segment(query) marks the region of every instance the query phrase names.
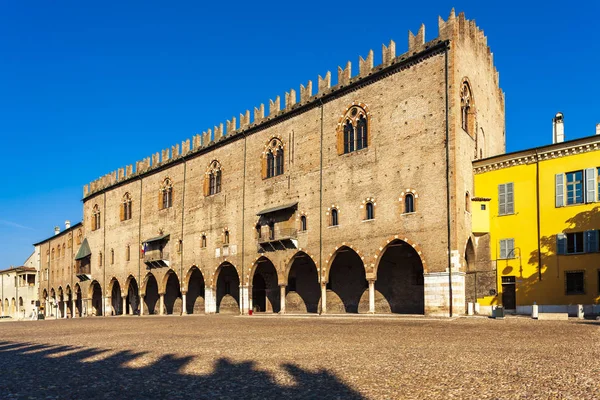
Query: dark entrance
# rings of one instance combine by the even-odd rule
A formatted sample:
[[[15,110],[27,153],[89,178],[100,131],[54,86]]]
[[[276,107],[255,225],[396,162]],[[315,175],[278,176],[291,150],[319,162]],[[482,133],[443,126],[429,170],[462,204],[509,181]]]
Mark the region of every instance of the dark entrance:
[[[239,314],[239,277],[237,271],[233,265],[229,263],[224,263],[219,267],[220,269],[218,276],[216,289],[217,311],[219,313]]]
[[[280,296],[277,277],[277,273],[275,268],[271,261],[264,257],[262,257],[257,261],[258,265],[255,271],[252,283],[252,307],[255,312],[273,312],[278,313],[280,310]]]
[[[205,311],[205,306],[204,302],[205,294],[205,282],[203,276],[201,272],[198,268],[194,267],[188,281],[188,289],[186,299],[186,309],[188,314],[203,314]]]
[[[100,284],[97,282],[95,282],[91,285],[93,285],[92,292],[92,315],[99,316],[101,316],[103,307],[102,306],[102,292]]]
[[[502,302],[505,309],[510,310],[516,310],[516,283],[515,276],[502,276],[502,292],[503,290],[502,298]]]
[[[351,248],[343,246],[336,254],[330,270],[326,297],[327,305],[327,313],[358,313],[358,308],[361,297],[368,288],[363,262],[358,254]]]
[[[137,282],[135,278],[131,277],[129,283],[127,294],[126,305],[127,309],[123,312],[130,314],[139,314],[139,302],[138,287]]]
[[[181,295],[179,280],[177,276],[173,271],[169,275],[166,286],[165,297],[164,299],[165,311],[166,314],[177,314],[181,315],[182,311],[182,293]]]
[[[115,279],[112,284],[111,299],[112,315],[122,315],[123,312],[122,307],[122,301],[121,290],[119,282]]]
[[[157,307],[157,303],[159,299],[158,288],[156,278],[151,273],[147,278],[145,294],[144,301],[146,305],[144,313],[150,315],[158,313]]]
[[[303,252],[298,252],[294,258],[288,274],[288,280],[286,293],[286,313],[317,313],[319,301],[321,296],[320,286],[318,280],[318,274],[316,266],[310,256]]]

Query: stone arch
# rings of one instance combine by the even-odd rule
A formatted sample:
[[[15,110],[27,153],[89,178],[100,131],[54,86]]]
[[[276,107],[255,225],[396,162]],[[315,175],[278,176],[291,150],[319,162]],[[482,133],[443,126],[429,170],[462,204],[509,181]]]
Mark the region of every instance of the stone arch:
[[[291,257],[286,266],[285,276],[286,282],[286,313],[318,313],[318,306],[321,296],[321,291],[319,281],[319,274],[317,264],[312,256],[301,249]]]
[[[387,239],[385,244],[379,247],[375,252],[373,259],[373,261],[370,266],[373,272],[373,278],[377,275],[378,268],[381,260],[381,257],[386,249],[392,242],[396,240],[400,240],[406,243],[412,247],[416,252],[420,258],[421,263],[423,267],[424,273],[428,273],[428,269],[426,261],[420,246],[416,243],[408,238],[396,235]]]
[[[248,284],[252,287],[252,310],[258,312],[273,312],[278,313],[281,309],[280,295],[278,273],[272,261],[265,256],[261,256],[254,262],[249,274]]]
[[[173,269],[169,269],[166,273],[162,280],[161,289],[160,293],[164,293],[164,300],[165,314],[171,315],[172,314],[177,314],[181,315],[183,309],[181,287],[178,275]]]
[[[57,294],[57,301],[56,299],[58,306],[57,313],[60,319],[61,318],[65,318],[64,311],[64,307],[65,301],[64,292],[62,285],[58,287]]]
[[[79,283],[76,283],[74,287],[74,289],[75,309],[73,311],[74,315],[81,316],[83,315],[83,303],[81,287],[80,287]]]
[[[146,306],[144,309],[144,313],[147,315],[157,314],[158,312],[157,306],[159,299],[159,294],[158,283],[155,276],[150,272],[148,272],[145,277],[143,282],[142,289],[143,300]]]
[[[65,298],[67,311],[67,315],[70,315],[72,319],[75,315],[75,311],[73,308],[73,292],[71,287],[68,283],[65,289]]]
[[[93,280],[90,285],[88,292],[88,296],[91,300],[91,315],[99,316],[103,315],[103,306],[102,289],[100,284],[97,280]]]
[[[356,246],[344,242],[340,245],[335,247],[333,252],[329,253],[325,261],[325,267],[322,272],[323,275],[321,281],[324,282],[328,282],[329,272],[336,256],[343,248],[348,248],[354,251],[361,259],[363,263],[366,271],[366,263],[364,253],[359,250]]]
[[[194,265],[188,271],[185,278],[186,303],[185,305],[187,314],[201,314],[205,312],[205,287],[206,283],[202,272],[200,268]]]
[[[107,293],[110,297],[111,315],[123,315],[122,302],[122,289],[120,283],[116,277],[112,277],[109,283]]]
[[[368,288],[364,263],[364,257],[360,256],[359,252],[349,245],[343,245],[336,249],[328,263],[328,267],[325,275],[327,284],[326,301],[326,309],[328,313],[358,313],[360,300],[363,294]]]
[[[218,313],[222,313],[239,314],[240,310],[239,305],[240,304],[239,293],[240,278],[237,270],[234,265],[226,261],[221,263],[215,272],[213,280],[216,294],[216,304]]]
[[[134,315],[139,314],[139,306],[140,302],[139,295],[139,289],[138,284],[136,278],[131,275],[129,275],[125,281],[126,309],[122,311],[127,314]]]
[[[380,247],[376,255],[376,261],[373,265],[374,270],[372,275],[375,279],[375,295],[376,299],[375,312],[389,312],[403,314],[424,314],[424,274],[427,269],[421,252],[416,244],[412,243],[407,239],[400,239],[396,236],[386,242],[386,246]],[[368,305],[368,297],[363,300]]]

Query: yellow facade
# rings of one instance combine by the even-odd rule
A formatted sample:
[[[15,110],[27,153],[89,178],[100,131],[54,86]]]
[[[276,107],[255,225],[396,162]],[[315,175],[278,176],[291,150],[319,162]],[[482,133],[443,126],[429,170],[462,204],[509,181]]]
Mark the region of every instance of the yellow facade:
[[[507,308],[536,304],[543,305],[600,304],[600,255],[598,241],[600,226],[600,191],[598,174],[600,165],[600,135],[499,156],[474,162],[476,196],[489,198],[489,221],[490,259],[497,272],[497,295],[477,300],[482,305],[502,304]],[[512,182],[512,209],[508,210],[506,190]],[[480,229],[484,222],[477,222],[473,229]],[[569,178],[581,177],[579,181],[567,182]],[[586,169],[595,173],[586,177]],[[594,192],[587,195],[587,189]]]

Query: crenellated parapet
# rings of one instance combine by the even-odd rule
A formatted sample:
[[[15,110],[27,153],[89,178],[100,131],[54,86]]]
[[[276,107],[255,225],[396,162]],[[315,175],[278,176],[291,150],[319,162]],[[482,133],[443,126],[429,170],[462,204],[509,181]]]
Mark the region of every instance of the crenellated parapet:
[[[408,32],[407,50],[404,54],[396,55],[396,42],[390,41],[388,45],[382,44],[381,63],[375,67],[373,50],[358,58],[358,70],[352,76],[352,64],[349,60],[343,68],[338,65],[336,82],[332,82],[332,75],[330,71],[318,76],[316,88],[317,92],[313,94],[313,83],[310,79],[306,84],[301,84],[297,93],[294,88],[284,93],[283,110],[280,95],[269,101],[267,116],[264,104],[253,108],[253,113],[249,110],[239,114],[239,126],[238,119],[234,117],[207,130],[175,145],[136,162],[134,167],[130,165],[99,178],[84,187],[84,198],[115,184],[149,172],[164,165],[192,156],[196,153],[206,151],[227,138],[245,134],[249,130],[255,130],[264,124],[271,124],[274,119],[303,107],[317,102],[325,96],[332,95],[350,85],[359,84],[374,74],[410,59],[445,41],[463,41],[470,40],[488,60],[490,66],[493,70],[496,84],[498,84],[498,74],[493,62],[493,55],[487,44],[487,39],[482,30],[472,21],[466,19],[463,12],[456,16],[453,9],[447,20],[438,18],[438,37],[426,42],[425,26],[421,25],[417,33]]]

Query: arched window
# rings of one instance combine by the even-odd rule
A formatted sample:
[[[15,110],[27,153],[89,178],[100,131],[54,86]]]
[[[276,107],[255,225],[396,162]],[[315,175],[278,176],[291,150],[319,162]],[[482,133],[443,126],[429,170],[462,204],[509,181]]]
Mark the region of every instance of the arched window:
[[[80,228],[77,232],[76,243],[77,245],[81,245],[83,238],[83,234]]]
[[[300,230],[302,231],[306,231],[307,229],[307,219],[305,215],[302,215],[300,219]]]
[[[263,168],[263,178],[269,178],[280,175],[284,174],[284,152],[283,143],[278,138],[271,139],[266,148],[265,153]]]
[[[47,262],[51,261],[50,260],[50,250],[47,250],[46,254],[47,256]]]
[[[229,231],[225,230],[224,233],[223,238],[223,242],[226,246],[227,245],[229,244],[230,234],[229,236]]]
[[[61,250],[60,246],[61,245],[57,246],[56,251],[56,255],[57,259],[60,258]]]
[[[372,202],[367,202],[366,205],[366,220],[370,220],[374,219],[374,206]]]
[[[207,246],[207,240],[206,235],[202,235],[201,238],[201,248],[206,248]]]
[[[127,245],[126,248],[126,261],[130,261],[130,245]]]
[[[92,227],[92,231],[94,231],[100,229],[101,225],[101,213],[98,205],[97,204],[93,206],[92,215],[92,222],[91,220]]]
[[[474,120],[474,103],[472,94],[471,89],[469,83],[465,80],[462,85],[460,94],[461,108],[461,126],[463,130],[472,136],[475,132],[474,131],[475,127]]]
[[[132,201],[131,196],[129,193],[125,193],[122,199],[121,210],[121,221],[123,221],[128,220],[132,218]]]
[[[170,179],[166,178],[163,182],[160,192],[159,199],[159,209],[164,209],[172,207],[173,189],[172,183]]]
[[[404,202],[404,213],[412,213],[415,211],[414,202],[414,196],[412,193],[408,193],[405,195]]]
[[[220,163],[216,160],[211,162],[211,163],[207,172],[207,178],[208,184],[205,190],[205,195],[210,196],[221,192],[221,175],[222,177],[221,167]]]
[[[334,208],[331,211],[330,227],[331,226],[337,226],[339,225],[338,214],[338,210]]]
[[[347,112],[340,123],[340,127],[338,133],[338,154],[344,154],[363,149],[368,147],[369,125],[369,118],[366,110],[362,106],[354,105]]]

